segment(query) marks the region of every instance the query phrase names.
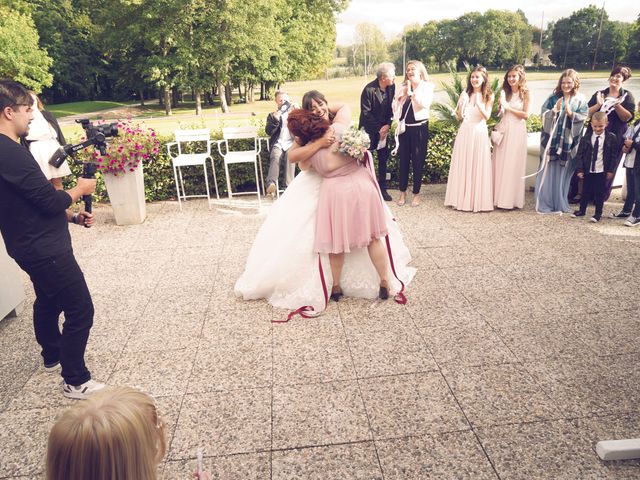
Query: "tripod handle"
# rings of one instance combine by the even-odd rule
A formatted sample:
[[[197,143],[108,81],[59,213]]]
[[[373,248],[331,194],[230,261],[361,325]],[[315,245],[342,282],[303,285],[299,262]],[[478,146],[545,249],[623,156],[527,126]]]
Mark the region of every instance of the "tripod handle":
[[[96,164],[88,162],[90,163],[84,163],[83,168],[83,172],[82,177],[89,179],[94,179],[97,168]],[[85,206],[85,211],[88,213],[92,213],[92,194],[88,195],[83,195],[83,199]],[[90,228],[85,222],[85,228]]]

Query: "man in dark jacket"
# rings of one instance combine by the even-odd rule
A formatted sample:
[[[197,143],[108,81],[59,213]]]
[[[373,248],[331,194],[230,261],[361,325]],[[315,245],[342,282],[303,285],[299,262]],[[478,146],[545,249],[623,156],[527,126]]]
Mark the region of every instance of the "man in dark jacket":
[[[394,79],[395,75],[395,68],[393,64],[388,62],[384,62],[378,65],[375,80],[366,85],[361,95],[361,109],[359,123],[360,128],[364,127],[370,138],[370,152],[377,151],[378,165],[378,179],[383,198],[387,201],[391,201],[392,197],[387,193],[386,188],[387,163],[389,156],[389,150],[387,142],[387,137],[392,121],[393,114],[392,109],[392,103],[395,93]]]
[[[293,140],[287,127],[287,119],[289,111],[292,109],[292,105],[286,92],[278,90],[275,95],[276,110],[268,115],[266,123],[265,130],[270,139],[270,163],[267,178],[267,194],[273,197],[276,193],[281,164],[284,164],[285,172],[285,181],[287,186],[293,180],[295,172],[295,164],[289,164],[287,161],[287,151],[293,145]]]
[[[96,180],[79,178],[76,186],[66,191],[57,189],[48,181],[28,149],[19,144],[20,137],[26,136],[33,114],[31,97],[23,86],[11,80],[0,80],[0,230],[8,253],[31,278],[36,296],[33,308],[33,320],[36,339],[40,345],[45,370],[54,372],[61,368],[63,395],[69,398],[82,399],[104,387],[101,383],[94,381],[84,362],[84,354],[94,313],[91,297],[83,274],[74,257],[68,226],[70,222],[86,226],[93,225],[93,216],[85,211],[73,214],[68,208],[83,195],[89,195],[95,190]],[[59,316],[63,311],[65,316],[62,333],[59,328]]]

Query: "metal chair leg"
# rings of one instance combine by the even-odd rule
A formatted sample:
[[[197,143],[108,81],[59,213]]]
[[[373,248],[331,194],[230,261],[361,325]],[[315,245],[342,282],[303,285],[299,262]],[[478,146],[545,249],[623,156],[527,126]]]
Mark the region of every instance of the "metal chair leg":
[[[177,198],[179,205],[179,209],[182,210],[181,203],[180,192],[179,188],[177,172],[176,167],[177,166],[173,165],[174,177],[176,188],[177,194]]]

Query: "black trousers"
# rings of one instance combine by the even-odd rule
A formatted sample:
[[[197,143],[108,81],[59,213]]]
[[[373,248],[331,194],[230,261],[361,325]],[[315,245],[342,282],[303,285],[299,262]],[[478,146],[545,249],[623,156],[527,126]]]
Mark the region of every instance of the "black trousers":
[[[386,185],[387,165],[389,157],[389,150],[388,145],[380,149],[376,149],[380,139],[379,132],[368,132],[371,142],[371,146],[369,150],[372,156],[376,153],[378,165],[378,182],[381,190],[386,190]],[[387,141],[390,139],[387,136]]]
[[[409,171],[411,165],[413,176],[413,194],[419,194],[422,182],[424,168],[426,163],[427,145],[429,133],[428,126],[428,121],[422,125],[418,126],[407,126],[405,132],[399,136],[399,191],[404,192],[408,189]]]
[[[593,200],[595,207],[595,216],[599,218],[602,214],[604,201],[607,195],[607,176],[606,172],[598,173],[592,173],[585,171],[582,197],[580,201],[580,211],[585,211],[590,201]]]
[[[93,323],[94,307],[84,276],[71,251],[66,253],[29,263],[21,262],[20,267],[28,273],[34,286],[36,297],[33,308],[33,320],[36,339],[42,349],[41,354],[45,364],[52,364],[59,361],[62,367],[62,376],[66,383],[77,386],[92,378],[84,362],[84,355],[91,327]],[[65,319],[61,333],[59,326],[59,317],[63,311]]]

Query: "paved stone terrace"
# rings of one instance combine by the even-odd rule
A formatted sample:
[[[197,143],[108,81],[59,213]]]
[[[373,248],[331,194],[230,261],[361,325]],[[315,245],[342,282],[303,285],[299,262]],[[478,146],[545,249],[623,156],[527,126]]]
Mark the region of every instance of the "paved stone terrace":
[[[189,479],[198,445],[204,447],[206,467],[216,479],[640,479],[640,461],[601,464],[593,450],[596,440],[640,436],[640,300],[638,283],[640,264],[640,231],[608,218],[597,225],[564,216],[542,216],[532,212],[530,193],[525,211],[469,214],[443,208],[444,186],[426,186],[426,202],[418,208],[393,206],[419,270],[409,289],[407,306],[348,298],[332,304],[323,317],[274,326],[270,321],[286,316],[263,301],[245,302],[235,299],[232,289],[262,218],[249,211],[207,208],[205,202],[189,201],[181,213],[175,202],[152,204],[145,224],[129,227],[114,226],[109,206],[98,207],[96,229],[72,228],[76,251],[93,293],[97,314],[86,357],[95,378],[111,384],[139,386],[155,396],[167,422],[170,448],[162,469],[162,479]],[[0,323],[0,478],[41,478],[47,434],[58,415],[72,403],[61,396],[58,376],[43,372],[31,325],[32,288],[25,276],[28,300],[21,316]],[[608,203],[605,214],[620,206]]]

